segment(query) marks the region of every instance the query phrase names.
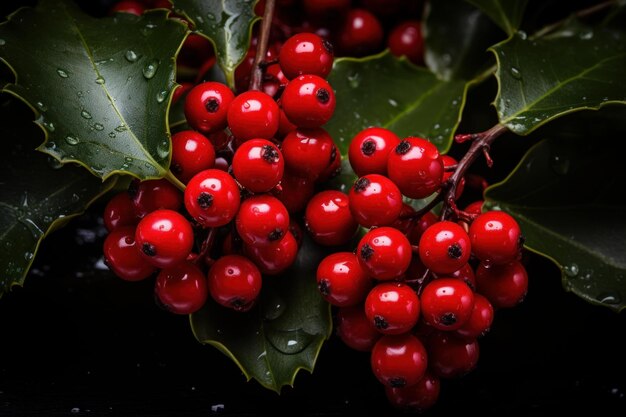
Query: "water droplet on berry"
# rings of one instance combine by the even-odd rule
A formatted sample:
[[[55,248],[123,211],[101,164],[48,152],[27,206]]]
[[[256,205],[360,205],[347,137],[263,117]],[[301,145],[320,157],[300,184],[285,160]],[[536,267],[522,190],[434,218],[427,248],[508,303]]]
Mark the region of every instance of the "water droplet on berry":
[[[81,116],[86,119],[91,119],[92,117],[92,116],[88,111],[84,110],[81,111]]]
[[[64,78],[68,78],[69,76],[67,72],[65,70],[61,69],[57,69],[57,73],[60,77]]]
[[[65,141],[70,145],[76,145],[79,143],[79,139],[77,137],[70,135],[69,135],[65,137]]]
[[[144,78],[148,79],[148,80],[154,77],[158,69],[159,63],[157,60],[153,60],[144,67],[142,71]]]
[[[125,53],[125,57],[127,61],[132,63],[137,61],[138,57],[138,56],[133,50],[129,50]]]
[[[521,80],[522,79],[522,75],[519,69],[515,68],[516,67],[511,67],[510,70],[511,76],[517,80]]]
[[[577,276],[579,272],[579,268],[577,264],[573,263],[572,264],[564,266],[563,268],[563,272],[569,277],[573,277]]]
[[[602,293],[596,297],[597,300],[602,303],[609,304],[617,304],[621,303],[621,298],[618,294],[612,293]]]

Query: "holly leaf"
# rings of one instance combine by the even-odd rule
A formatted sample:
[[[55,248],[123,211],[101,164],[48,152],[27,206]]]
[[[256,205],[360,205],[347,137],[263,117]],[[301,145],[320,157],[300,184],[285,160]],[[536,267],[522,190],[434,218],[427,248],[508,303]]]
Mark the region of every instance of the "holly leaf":
[[[218,64],[224,73],[228,85],[234,89],[235,85],[234,74],[236,68],[243,60],[248,50],[250,43],[252,26],[260,18],[254,14],[255,0],[214,0],[210,1],[190,0],[172,0],[176,12],[185,16],[194,26],[195,32],[208,38],[214,45]]]
[[[70,164],[62,165],[53,158],[35,150],[36,144],[41,142],[42,136],[41,131],[29,120],[33,116],[28,107],[17,113],[10,102],[4,101],[0,106],[0,139],[3,144],[2,162],[0,166],[0,177],[2,181],[2,192],[0,196],[0,264],[0,296],[14,285],[22,285],[37,252],[40,243],[49,232],[63,225],[70,219],[83,213],[90,204],[110,189],[115,184],[116,176],[104,182],[90,174],[81,167]]]
[[[572,20],[558,30],[545,36],[534,38],[519,34],[491,48],[497,59],[497,76],[499,88],[495,103],[500,122],[519,135],[526,135],[545,123],[566,114],[585,109],[598,109],[610,103],[626,104],[626,86],[623,82],[623,72],[626,67],[626,45],[624,33],[604,27],[593,28]]]
[[[288,272],[277,276],[265,276],[259,302],[249,312],[239,313],[221,306],[210,300],[203,309],[191,315],[191,324],[195,337],[202,343],[213,345],[234,361],[244,374],[248,380],[254,378],[264,387],[279,393],[284,385],[293,385],[297,373],[301,368],[312,372],[323,342],[330,337],[332,326],[330,306],[321,296],[317,288],[315,276],[317,267],[324,253],[306,237],[295,262]]]
[[[36,122],[46,133],[46,141],[39,149],[62,162],[79,162],[94,174],[105,179],[117,173],[127,173],[142,179],[164,177],[168,171],[171,147],[167,118],[168,108],[175,82],[175,55],[187,32],[185,25],[168,17],[168,11],[162,9],[149,11],[140,16],[124,13],[111,17],[97,19],[84,14],[71,1],[42,0],[36,8],[21,8],[0,26],[0,59],[12,68],[16,81],[5,86],[3,90],[20,98],[31,106],[37,115]]]
[[[469,84],[461,80],[442,81],[428,70],[414,66],[404,58],[399,59],[386,52],[365,58],[340,58],[336,60],[328,80],[338,98],[333,118],[323,127],[330,133],[342,154],[346,155],[351,139],[361,130],[370,126],[386,127],[402,137],[415,135],[427,138],[435,144],[442,152],[446,152],[451,145],[454,133],[459,123]]]
[[[488,16],[503,30],[509,35],[514,34],[520,26],[528,0],[465,0],[468,2],[479,8]]]
[[[563,287],[590,302],[619,311],[626,308],[626,205],[623,199],[618,197],[626,180],[626,173],[623,169],[622,155],[626,148],[621,141],[612,141],[612,146],[606,146],[606,138],[612,136],[625,137],[626,127],[623,122],[626,113],[619,107],[618,130],[608,131],[605,126],[611,122],[605,118],[584,118],[580,124],[570,118],[545,135],[546,139],[531,148],[516,168],[504,181],[489,188],[485,193],[486,209],[501,209],[511,213],[518,220],[526,238],[526,246],[531,250],[549,258],[561,268]]]
[[[471,80],[479,73],[494,65],[493,58],[487,51],[493,44],[502,40],[501,33],[493,22],[479,9],[461,0],[448,0],[442,1],[427,2],[423,23],[425,50],[425,61],[428,67],[441,78],[445,80],[458,79]]]

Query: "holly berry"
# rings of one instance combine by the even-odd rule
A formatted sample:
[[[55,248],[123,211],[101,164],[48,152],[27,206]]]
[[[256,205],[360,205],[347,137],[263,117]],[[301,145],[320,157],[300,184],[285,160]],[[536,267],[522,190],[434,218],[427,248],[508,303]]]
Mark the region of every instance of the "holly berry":
[[[491,210],[481,214],[473,220],[469,228],[469,234],[471,242],[472,251],[477,258],[483,262],[494,264],[505,264],[518,258],[523,244],[523,239],[519,225],[515,219],[510,215],[502,211]]]
[[[147,180],[141,181],[137,180],[133,180],[130,185],[128,190],[132,200],[136,216],[140,218],[158,209],[167,209],[175,211],[179,210],[183,203],[183,194],[173,184],[166,179]]]
[[[297,213],[304,210],[309,200],[315,193],[315,185],[313,181],[307,178],[300,177],[286,170],[280,183],[280,191],[276,190],[272,190],[272,194],[282,202],[287,209],[289,213]]]
[[[353,8],[348,13],[339,29],[337,43],[338,48],[344,53],[354,56],[362,56],[370,54],[378,50],[382,44],[384,36],[384,30],[378,18],[372,13],[365,9]]]
[[[324,78],[328,76],[332,67],[334,57],[332,44],[313,33],[303,32],[294,35],[287,39],[283,44],[279,53],[279,58],[280,66],[285,76],[290,80],[295,78],[300,75],[311,74]]]
[[[476,269],[476,279],[477,291],[488,299],[495,308],[508,308],[513,307],[523,301],[528,290],[528,277],[527,272],[523,264],[519,261],[512,261],[507,264],[501,265],[489,265],[481,262]]]
[[[458,378],[465,375],[471,371],[476,367],[479,357],[479,343],[474,339],[468,339],[460,337],[453,332],[447,332],[439,331],[430,335],[426,340],[426,346],[428,354],[429,368],[433,374],[441,378]]]
[[[361,303],[357,305],[338,308],[335,322],[336,334],[346,345],[355,350],[360,351],[367,352],[371,351],[375,343],[383,335],[374,326],[365,314],[364,307]]]
[[[405,56],[413,63],[418,65],[423,63],[423,59],[424,43],[422,33],[421,22],[416,20],[410,20],[399,23],[391,29],[387,38],[387,45],[391,53],[396,56]]]
[[[282,239],[289,229],[289,214],[287,210],[280,200],[267,194],[253,196],[243,201],[235,218],[235,224],[239,235],[244,243],[253,246],[265,246]]]
[[[364,235],[358,243],[356,252],[358,260],[363,268],[369,275],[378,280],[390,280],[401,277],[408,268],[411,262],[412,254],[412,248],[406,236],[396,229],[391,227],[378,227],[371,230]]]
[[[468,339],[475,339],[487,333],[490,328],[494,318],[494,310],[492,305],[487,298],[480,294],[476,293],[474,295],[474,306],[471,314],[468,320],[460,327],[456,331],[457,334]]]
[[[291,231],[287,231],[283,237],[278,241],[262,246],[243,244],[243,250],[244,254],[257,265],[261,273],[267,275],[275,275],[284,271],[288,268],[295,262],[299,248],[297,240]]]
[[[142,255],[150,264],[160,268],[165,268],[173,266],[185,260],[190,253],[194,242],[194,238],[193,231],[189,222],[183,215],[176,211],[167,209],[158,209],[148,214],[138,223],[135,234],[135,239]]]
[[[385,391],[387,399],[392,406],[400,410],[410,412],[423,412],[433,407],[436,403],[439,397],[441,386],[440,379],[427,370],[422,378],[416,384],[402,387],[386,387]]]
[[[384,335],[375,344],[371,352],[371,364],[372,370],[377,379],[387,387],[395,388],[404,387],[408,387],[416,384],[424,377],[427,367],[427,352],[421,341],[416,337],[409,333],[397,335]]]
[[[347,195],[337,190],[325,190],[314,195],[309,201],[307,205],[304,218],[305,222],[305,227],[315,242],[327,246],[334,246],[346,244],[354,237],[358,229],[358,225],[352,216],[349,205],[349,200]]]
[[[396,184],[387,177],[377,174],[368,174],[356,180],[349,192],[350,210],[355,220],[361,225],[368,228],[376,226],[386,226],[392,224],[399,216],[402,210],[403,205],[402,196]]]
[[[232,166],[234,176],[240,184],[248,190],[254,193],[261,193],[270,191],[279,183],[282,178],[284,170],[284,159],[281,151],[271,142],[265,139],[252,139],[245,142],[238,147],[233,157]]]
[[[307,129],[299,128],[288,133],[282,141],[281,149],[284,156],[286,168],[294,175],[314,181],[327,169],[336,157],[337,150],[331,136],[322,128],[315,128]]]
[[[365,314],[378,331],[384,334],[399,334],[407,332],[417,323],[420,313],[420,302],[418,297],[414,290],[406,284],[399,282],[384,282],[378,284],[371,289],[366,298],[365,303]]]
[[[389,153],[400,143],[400,139],[395,133],[388,129],[379,127],[369,127],[362,130],[354,136],[349,145],[348,155],[350,164],[354,172],[359,176],[363,176],[369,174],[374,174],[387,175],[387,161]]]
[[[125,192],[120,192],[113,196],[106,204],[103,213],[103,218],[106,229],[110,232],[120,227],[135,225],[139,220],[135,212],[134,205],[129,193]]]
[[[214,133],[227,127],[227,115],[235,97],[233,92],[224,84],[213,81],[208,81],[195,85],[189,92],[185,100],[184,107],[184,111],[187,123],[194,129],[206,134]]]
[[[351,252],[336,252],[325,257],[318,266],[316,274],[316,279],[318,286],[320,292],[326,301],[335,306],[344,307],[362,303],[371,288],[372,280],[361,267],[355,254]]]
[[[289,82],[285,88],[281,97],[282,108],[289,121],[299,127],[312,128],[321,126],[328,122],[334,113],[336,103],[334,91],[328,82],[324,79],[316,75],[308,74],[298,76]]]
[[[150,276],[156,271],[156,267],[145,259],[141,254],[135,239],[135,226],[119,226],[111,231],[104,240],[103,249],[103,253],[106,265],[111,269],[116,276],[127,281],[137,281],[145,279]]]
[[[200,172],[193,177],[188,183],[184,193],[184,202],[187,212],[201,225],[205,227],[215,227],[222,226],[228,223],[235,217],[240,205],[240,194],[238,185],[228,173],[218,169],[209,169]]]
[[[198,132],[191,130],[185,130],[175,133],[172,137],[172,151],[171,170],[180,181],[186,184],[193,176],[199,172],[213,167],[215,163],[215,151],[213,145],[208,138]]]
[[[225,255],[216,260],[208,272],[208,277],[209,293],[214,300],[221,305],[232,309],[236,311],[242,312],[250,310],[255,303],[262,287],[262,277],[260,272],[254,263],[247,258],[239,255]]]
[[[426,267],[436,274],[446,274],[454,272],[464,266],[468,261],[470,257],[471,251],[470,239],[464,229],[455,222],[447,221],[441,221],[432,225],[425,230],[420,239],[418,247],[420,258]]]
[[[425,323],[440,330],[454,330],[458,329],[467,322],[472,314],[474,306],[474,293],[464,282],[453,278],[440,278],[432,281],[425,286],[420,297],[421,305],[421,314]]]
[[[393,151],[389,153],[387,165],[388,177],[396,183],[402,194],[410,198],[421,199],[429,196],[439,189],[442,182],[444,171],[443,161],[436,146],[426,139],[417,137],[407,137],[397,145]]]
[[[276,134],[279,125],[280,111],[278,106],[272,97],[263,92],[251,90],[242,93],[234,98],[228,110],[227,117],[228,127],[235,138],[242,142],[255,138],[270,139]]]
[[[207,279],[200,269],[195,264],[188,262],[183,262],[174,266],[162,269],[157,276],[155,284],[155,295],[160,304],[170,312],[177,314],[190,314],[199,310],[205,303],[208,296],[208,290]]]

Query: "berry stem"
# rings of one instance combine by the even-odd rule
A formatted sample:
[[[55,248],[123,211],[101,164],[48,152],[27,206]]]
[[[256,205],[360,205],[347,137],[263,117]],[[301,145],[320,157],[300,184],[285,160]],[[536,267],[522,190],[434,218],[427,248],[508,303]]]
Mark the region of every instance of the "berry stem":
[[[265,6],[261,29],[259,35],[257,47],[249,86],[249,90],[261,90],[264,70],[265,66],[263,64],[267,53],[268,43],[271,28],[275,5],[275,0],[267,0]]]
[[[201,246],[200,251],[196,259],[196,263],[203,262],[210,252],[213,246],[215,240],[216,232],[216,228],[209,228],[207,235]]]

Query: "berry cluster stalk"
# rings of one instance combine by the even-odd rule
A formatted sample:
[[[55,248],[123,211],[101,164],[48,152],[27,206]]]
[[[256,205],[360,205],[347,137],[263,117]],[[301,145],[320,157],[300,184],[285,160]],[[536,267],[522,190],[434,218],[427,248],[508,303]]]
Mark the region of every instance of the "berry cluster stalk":
[[[268,43],[271,28],[275,5],[275,0],[267,0],[265,6],[264,14],[262,20],[262,24],[259,35],[255,58],[254,60],[249,88],[249,90],[261,90],[263,75],[265,58],[267,53]]]

